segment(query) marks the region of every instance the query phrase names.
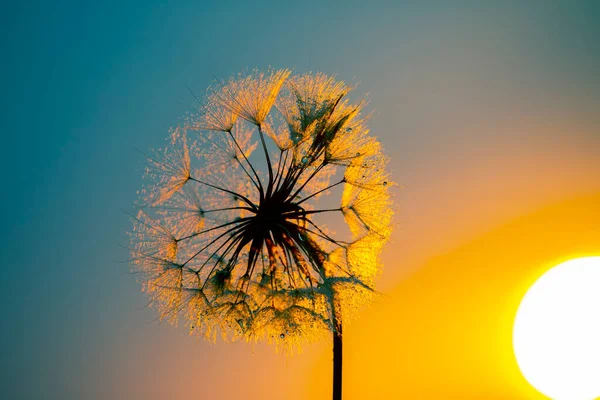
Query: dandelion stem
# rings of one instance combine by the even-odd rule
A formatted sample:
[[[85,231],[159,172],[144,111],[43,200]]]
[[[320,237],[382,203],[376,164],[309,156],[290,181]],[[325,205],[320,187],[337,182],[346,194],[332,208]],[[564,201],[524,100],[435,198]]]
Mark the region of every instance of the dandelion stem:
[[[337,321],[337,326],[333,334],[333,400],[342,400],[342,332],[342,326],[341,321]]]

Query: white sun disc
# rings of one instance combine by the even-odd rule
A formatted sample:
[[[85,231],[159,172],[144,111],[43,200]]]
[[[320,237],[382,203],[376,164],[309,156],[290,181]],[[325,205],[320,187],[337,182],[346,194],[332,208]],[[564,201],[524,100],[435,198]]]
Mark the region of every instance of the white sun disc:
[[[513,345],[517,362],[526,380],[540,392],[555,400],[593,400],[600,395],[600,257],[586,257],[571,260],[558,265],[548,271],[532,285],[524,297],[517,312],[513,329]]]

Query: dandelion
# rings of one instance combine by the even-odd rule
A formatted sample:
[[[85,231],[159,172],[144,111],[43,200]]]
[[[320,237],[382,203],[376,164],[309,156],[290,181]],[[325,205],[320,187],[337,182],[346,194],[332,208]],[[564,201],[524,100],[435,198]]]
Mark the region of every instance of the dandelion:
[[[167,146],[148,157],[147,183],[140,195],[140,211],[133,221],[131,236],[132,268],[140,274],[143,287],[160,317],[174,323],[183,319],[191,331],[213,340],[219,335],[226,340],[266,340],[290,352],[302,345],[332,334],[334,357],[334,399],[341,399],[341,375],[342,329],[373,296],[375,279],[381,270],[380,254],[391,232],[390,178],[386,171],[387,158],[383,155],[380,143],[370,135],[361,112],[365,103],[352,104],[346,97],[350,89],[346,84],[320,73],[291,76],[288,70],[238,76],[209,89],[199,114],[190,116],[183,125],[173,130]],[[336,221],[344,232],[334,233],[327,223]]]

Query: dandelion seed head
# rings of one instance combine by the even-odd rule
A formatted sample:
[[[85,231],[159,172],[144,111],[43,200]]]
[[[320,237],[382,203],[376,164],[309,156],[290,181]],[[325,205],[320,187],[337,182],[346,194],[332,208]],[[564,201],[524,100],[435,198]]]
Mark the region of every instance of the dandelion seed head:
[[[374,281],[381,268],[380,254],[390,234],[392,217],[387,160],[377,139],[371,136],[361,112],[366,102],[353,103],[345,97],[350,90],[346,84],[322,73],[293,75],[287,70],[270,70],[265,73],[257,71],[229,79],[210,88],[198,113],[189,115],[183,127],[173,129],[167,146],[148,157],[147,183],[140,192],[140,210],[134,221],[131,237],[132,270],[139,272],[143,287],[161,318],[175,323],[180,319],[185,320],[191,332],[213,340],[220,335],[226,340],[266,340],[290,350],[336,331],[340,322],[349,322],[374,295]],[[337,215],[347,224],[347,232],[337,235],[324,223],[329,215]]]

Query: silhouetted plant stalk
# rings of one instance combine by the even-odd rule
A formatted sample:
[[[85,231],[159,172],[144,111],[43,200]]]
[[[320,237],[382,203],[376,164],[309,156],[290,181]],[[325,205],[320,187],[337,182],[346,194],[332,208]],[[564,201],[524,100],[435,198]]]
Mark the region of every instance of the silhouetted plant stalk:
[[[150,155],[146,176],[150,181],[140,193],[141,202],[131,235],[132,264],[160,317],[174,323],[182,316],[190,330],[214,340],[219,332],[224,339],[266,340],[291,351],[328,333],[333,334],[334,372],[334,399],[341,399],[342,367],[342,328],[374,294],[374,280],[380,269],[380,253],[390,234],[392,213],[388,190],[390,181],[385,170],[387,160],[378,141],[370,136],[360,112],[365,103],[352,104],[346,97],[350,89],[344,83],[320,73],[291,76],[287,69],[238,76],[209,89],[198,113],[190,114],[181,126],[173,129],[167,145]],[[343,216],[337,223],[345,232],[335,234],[323,224],[324,220],[335,223],[336,215]]]

